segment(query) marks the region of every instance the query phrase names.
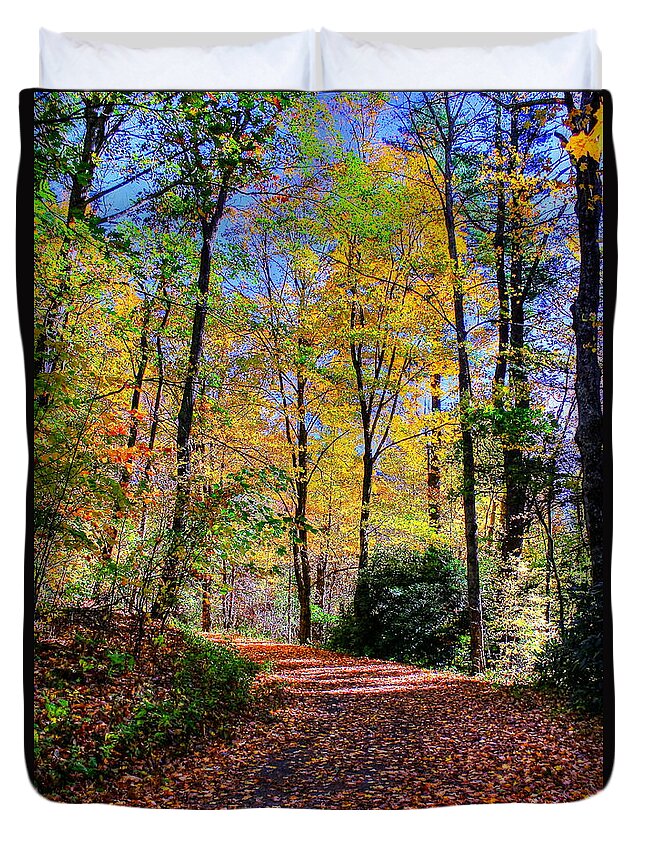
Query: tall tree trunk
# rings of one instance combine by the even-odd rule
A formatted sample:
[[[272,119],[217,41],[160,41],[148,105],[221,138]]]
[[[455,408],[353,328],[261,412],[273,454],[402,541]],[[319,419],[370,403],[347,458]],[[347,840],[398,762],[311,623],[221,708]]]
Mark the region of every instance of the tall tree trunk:
[[[295,575],[299,607],[298,640],[299,644],[308,644],[311,639],[311,577],[307,549],[302,547],[302,539],[293,543],[294,576]]]
[[[94,97],[85,97],[83,113],[83,135],[77,168],[71,177],[71,185],[66,222],[69,233],[63,241],[60,251],[63,260],[63,279],[59,293],[48,309],[41,334],[35,345],[35,375],[55,372],[60,356],[57,346],[62,332],[67,323],[66,298],[69,290],[71,233],[70,229],[74,222],[85,218],[92,191],[92,187],[99,158],[111,133],[111,123],[114,119],[114,103],[97,103]],[[50,403],[50,393],[46,390],[39,395],[39,404],[45,409]]]
[[[476,476],[473,436],[469,423],[469,410],[472,398],[472,388],[469,359],[466,345],[467,335],[465,323],[463,289],[457,244],[454,211],[453,165],[454,125],[450,108],[450,96],[446,93],[444,97],[447,125],[444,137],[444,213],[449,255],[452,264],[454,312],[458,355],[458,369],[463,475],[463,502],[466,551],[471,670],[475,673],[483,672],[486,666],[478,552],[478,541],[475,486]]]
[[[316,566],[315,589],[315,603],[324,612],[327,590],[327,576],[331,545],[331,532],[333,489],[333,467],[330,467],[326,520],[322,530],[324,537],[324,544],[321,550]],[[313,641],[321,642],[323,638],[323,626],[320,622],[311,627]]]
[[[172,542],[162,570],[160,590],[152,609],[153,618],[165,618],[177,604],[177,598],[186,572],[187,556],[185,549],[184,534],[190,503],[191,449],[191,436],[197,392],[197,378],[202,355],[209,296],[213,242],[224,211],[228,190],[224,181],[220,189],[212,216],[201,222],[202,238],[198,279],[198,295],[194,312],[188,365],[178,418],[177,437],[177,482],[172,527]]]
[[[363,370],[363,340],[353,338],[350,343],[350,355],[355,374],[364,444],[363,455],[363,472],[361,486],[361,507],[359,529],[359,544],[358,577],[362,577],[368,567],[369,557],[369,538],[368,531],[374,462],[372,442],[373,438],[372,401],[368,396]],[[350,317],[350,328],[353,334],[357,329],[362,329],[364,324],[363,307],[359,304],[356,281],[352,280],[350,286],[352,298]],[[350,244],[348,263],[348,274],[354,278],[354,247]]]
[[[138,417],[141,398],[142,387],[147,369],[149,357],[148,324],[150,318],[151,308],[150,305],[144,316],[140,340],[140,358],[135,377],[130,406],[130,423],[126,447],[129,451],[135,448],[138,439],[139,423]],[[112,513],[112,518],[105,531],[101,557],[105,564],[111,560],[117,537],[118,523],[124,509],[123,500],[127,488],[132,478],[131,464],[129,460],[123,466],[119,480],[119,484],[123,494],[115,500]]]
[[[369,540],[368,529],[370,514],[370,509],[373,475],[373,462],[372,455],[371,440],[367,437],[365,450],[363,456],[363,472],[361,490],[361,506],[359,536],[359,554],[358,573],[359,577],[363,576],[367,569],[369,561]]]
[[[297,406],[298,412],[297,435],[297,451],[295,476],[296,486],[295,536],[294,549],[294,567],[299,603],[299,620],[298,641],[302,644],[311,642],[311,573],[308,549],[307,512],[308,488],[308,437],[305,416],[305,397],[306,379],[300,369],[297,373]],[[304,340],[299,339],[298,347],[301,351],[305,344]]]
[[[212,605],[211,601],[212,587],[212,576],[209,574],[203,574],[201,579],[202,589],[202,602],[201,625],[202,631],[207,632],[211,630],[212,626]]]
[[[511,435],[511,439],[503,451],[505,485],[506,491],[504,536],[502,546],[502,556],[506,561],[509,557],[517,559],[521,556],[527,521],[526,512],[527,493],[526,462],[523,450],[513,444],[520,437]],[[525,322],[525,289],[522,277],[522,257],[518,247],[513,244],[512,249],[510,287],[510,304],[509,377],[513,409],[527,410],[530,404],[528,380],[526,374],[524,348]]]
[[[598,334],[601,284],[601,261],[599,234],[602,211],[602,183],[599,163],[590,154],[575,159],[576,206],[581,256],[578,293],[572,307],[573,323],[576,345],[576,372],[575,389],[578,411],[578,425],[574,439],[580,451],[582,472],[582,493],[586,530],[590,552],[592,584],[603,583],[603,417],[601,395],[601,372],[598,355]],[[576,111],[572,96],[568,96],[569,115],[574,132],[589,132],[593,130],[601,104],[601,95],[597,92],[582,92],[580,109]]]
[[[440,442],[439,431],[435,429],[431,433],[430,438],[426,445],[427,483],[427,495],[428,517],[430,524],[434,526],[438,525],[440,514],[440,471],[438,459],[438,450]],[[431,410],[434,416],[441,412],[441,374],[434,374],[431,383]]]
[[[513,396],[511,405],[515,408],[528,408],[529,400],[524,351],[525,318],[524,309],[526,290],[523,279],[523,261],[520,240],[521,219],[522,215],[517,189],[511,189],[510,210],[507,210],[504,183],[500,180],[498,187],[496,226],[494,241],[496,260],[496,273],[499,307],[498,330],[498,350],[494,381],[494,402],[502,411],[506,404],[505,391],[508,373]],[[527,490],[524,453],[517,445],[518,436],[512,434],[503,436],[503,466],[505,491],[502,548],[502,557],[507,571],[513,568],[509,558],[517,559],[521,556],[526,526],[526,499]],[[519,172],[519,111],[513,110],[510,122],[510,148],[508,154],[508,173],[511,178]],[[496,138],[496,146],[501,163],[503,154],[501,136],[501,112],[498,106]],[[508,284],[506,276],[506,237],[510,232],[510,274]]]
[[[510,308],[506,272],[506,194],[504,181],[500,179],[497,185],[497,197],[496,222],[494,240],[495,266],[499,308],[497,327],[498,327],[498,347],[494,377],[493,396],[495,402],[498,406],[503,405],[503,397],[501,393],[505,387],[506,379],[509,339]],[[503,151],[501,129],[501,109],[498,105],[497,110],[496,133],[496,148],[500,169],[503,157]]]
[[[150,428],[147,447],[150,453],[154,448],[160,421],[165,375],[162,342],[162,333],[167,324],[171,308],[166,289],[164,287],[164,294],[166,301],[166,306],[161,324],[156,335],[157,384],[151,418]],[[141,487],[144,488],[149,484],[152,465],[152,460],[149,454],[144,470]],[[142,540],[145,536],[147,521],[147,504],[144,503],[139,528],[139,535]]]

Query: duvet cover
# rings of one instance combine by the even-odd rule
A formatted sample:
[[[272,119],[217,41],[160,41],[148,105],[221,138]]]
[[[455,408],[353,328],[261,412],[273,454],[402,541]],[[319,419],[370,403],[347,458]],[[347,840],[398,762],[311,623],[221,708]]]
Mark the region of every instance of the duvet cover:
[[[616,185],[611,135],[611,98],[606,91],[301,92],[33,91],[21,94],[22,155],[18,192],[18,290],[28,384],[30,445],[25,648],[28,713],[26,752],[32,780],[40,794],[53,800],[177,808],[291,807],[329,809],[394,809],[495,802],[568,802],[599,792],[612,767],[613,709],[609,592],[611,323],[615,296]]]

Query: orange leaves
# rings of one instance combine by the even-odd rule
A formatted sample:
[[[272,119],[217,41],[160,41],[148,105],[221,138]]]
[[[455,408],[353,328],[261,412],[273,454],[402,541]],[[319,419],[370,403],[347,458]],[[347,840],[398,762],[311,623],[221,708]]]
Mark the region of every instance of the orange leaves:
[[[270,103],[272,103],[277,109],[279,113],[283,110],[283,106],[280,100],[277,96],[273,95],[269,95],[266,100]]]
[[[602,737],[599,725],[559,715],[530,695],[518,699],[480,679],[375,660],[359,659],[314,648],[238,638],[233,641],[238,650],[258,663],[271,663],[271,672],[256,679],[256,713],[241,726],[232,745],[206,743],[186,757],[163,766],[168,781],[162,789],[151,780],[125,801],[133,805],[141,797],[151,798],[156,807],[229,808],[275,807],[337,809],[401,809],[472,803],[517,802],[565,802],[589,796],[602,786]],[[213,641],[228,642],[224,636],[212,634]]]
[[[131,464],[133,459],[138,455],[139,451],[137,448],[119,447],[112,448],[108,448],[105,457],[103,457],[103,461],[108,461],[115,464],[122,465]]]

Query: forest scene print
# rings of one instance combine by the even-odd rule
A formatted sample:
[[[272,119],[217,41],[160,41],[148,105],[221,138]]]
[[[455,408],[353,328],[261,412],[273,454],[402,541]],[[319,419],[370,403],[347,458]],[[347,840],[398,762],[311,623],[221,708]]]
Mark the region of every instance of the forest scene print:
[[[501,802],[570,802],[603,788],[603,700],[608,575],[603,385],[603,92],[35,92],[26,94],[33,131],[34,252],[33,579],[27,579],[34,618],[34,742],[27,750],[33,784],[48,799],[171,808],[271,807],[381,809]]]

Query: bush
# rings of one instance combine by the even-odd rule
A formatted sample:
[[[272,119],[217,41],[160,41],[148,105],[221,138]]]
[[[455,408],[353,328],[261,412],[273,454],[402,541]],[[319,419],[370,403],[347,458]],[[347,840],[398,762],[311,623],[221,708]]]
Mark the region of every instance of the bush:
[[[464,568],[447,552],[432,547],[422,553],[403,547],[376,550],[367,571],[358,580],[352,608],[346,608],[332,630],[329,646],[356,654],[433,666],[444,666],[454,661],[460,638],[466,627]]]
[[[180,632],[169,628],[168,643],[164,637],[147,637],[143,655],[136,660],[126,646],[113,637],[109,649],[93,642],[91,657],[86,637],[76,637],[71,644],[59,641],[38,644],[36,660],[39,686],[36,692],[34,746],[34,780],[40,793],[73,802],[82,796],[88,785],[103,784],[126,769],[155,766],[168,756],[187,748],[192,738],[204,736],[227,738],[250,699],[250,686],[259,666],[236,653],[233,648],[213,643],[188,630]]]
[[[130,718],[115,729],[108,745],[108,752],[127,750],[127,754],[150,755],[159,745],[183,746],[196,734],[220,737],[228,737],[233,723],[249,701],[249,688],[258,668],[257,664],[237,654],[233,649],[213,643],[187,630],[183,634],[186,650],[182,656],[168,697],[160,701],[145,696],[135,708]]]
[[[602,711],[603,695],[603,595],[601,585],[579,593],[574,618],[563,639],[548,641],[536,664],[538,686],[554,690],[577,710],[598,713]]]

